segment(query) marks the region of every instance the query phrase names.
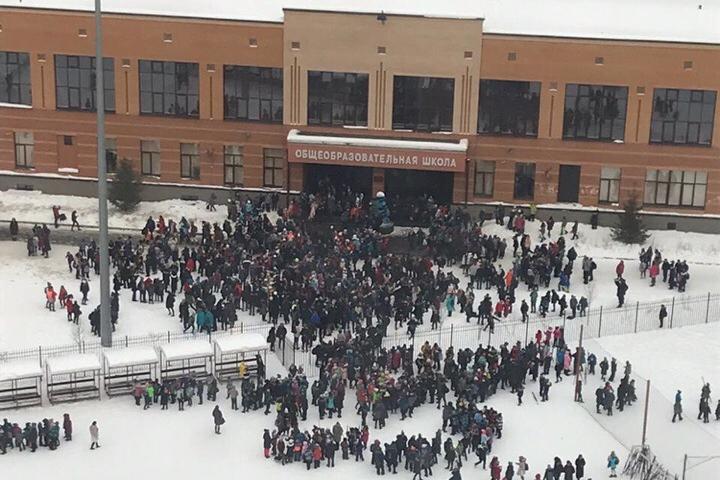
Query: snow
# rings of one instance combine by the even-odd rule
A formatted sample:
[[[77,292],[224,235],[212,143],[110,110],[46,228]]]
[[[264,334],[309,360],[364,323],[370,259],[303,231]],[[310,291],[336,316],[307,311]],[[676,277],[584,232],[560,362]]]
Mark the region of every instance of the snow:
[[[132,347],[116,349],[108,349],[104,350],[103,354],[108,368],[127,367],[137,365],[158,364],[157,354],[154,348],[149,346],[141,346],[139,347]]]
[[[165,0],[104,0],[102,12],[271,22],[283,22],[283,9],[328,10],[332,11],[415,15],[461,19],[484,18],[483,28],[485,33],[517,35],[530,35],[587,38],[705,43],[720,43],[720,1],[689,2],[682,0],[603,0],[547,0],[540,2],[525,0],[447,0],[440,2],[433,0],[366,0],[360,3],[349,0],[264,0],[257,2],[230,0],[216,0],[212,2]],[[16,0],[0,0],[0,6],[19,8],[36,8],[62,10],[93,11],[93,2],[89,0],[25,0],[21,3]]]
[[[378,138],[345,137],[331,136],[309,135],[301,133],[298,129],[292,129],[288,134],[287,139],[288,143],[296,143],[364,147],[388,148],[393,149],[410,149],[436,151],[451,151],[466,152],[468,144],[467,139],[462,139],[457,142],[442,142],[401,140]]]
[[[160,345],[160,347],[164,360],[167,362],[178,360],[206,357],[213,357],[213,351],[212,344],[206,340],[200,340],[184,341]]]
[[[247,334],[231,335],[220,337],[215,339],[215,344],[222,354],[227,354],[253,352],[268,350],[269,346],[262,334],[254,333],[245,333]]]
[[[14,103],[0,102],[0,108],[11,108],[28,109],[32,109],[32,105],[18,104]],[[1,6],[3,4],[1,3],[0,3]]]
[[[58,168],[58,172],[61,173],[71,174],[75,174],[79,173],[79,169],[71,167],[61,167],[63,168]]]
[[[0,363],[0,382],[43,376],[43,371],[38,361],[30,360],[28,361],[19,361]]]
[[[48,369],[49,373],[54,375],[97,370],[101,370],[101,365],[97,355],[95,354],[75,354],[66,356],[52,357],[45,360],[45,364]]]

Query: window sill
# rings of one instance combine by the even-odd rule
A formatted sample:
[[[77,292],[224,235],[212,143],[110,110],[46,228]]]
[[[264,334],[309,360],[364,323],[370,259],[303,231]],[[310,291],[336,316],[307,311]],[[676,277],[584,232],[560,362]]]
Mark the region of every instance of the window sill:
[[[662,142],[652,142],[652,141],[648,144],[652,146],[657,146],[661,147],[664,146],[688,148],[712,148],[712,144],[704,144],[696,143],[698,144],[690,143],[684,143]]]
[[[197,114],[194,115],[190,114],[182,114],[184,115],[176,114],[170,114],[154,113],[140,112],[139,115],[145,117],[169,118],[183,119],[187,119],[198,120],[200,116]]]
[[[32,166],[28,166],[18,165],[16,163],[15,168],[15,170],[19,170],[23,171],[32,172],[36,171],[36,168]]]
[[[244,122],[256,124],[269,124],[282,125],[284,121],[280,120],[258,120],[238,118],[227,117],[223,117],[223,121],[238,122]]]
[[[482,136],[490,137],[507,138],[520,138],[537,139],[538,137],[537,133],[532,135],[517,134],[505,133],[481,132],[477,132],[477,135]]]
[[[566,141],[589,142],[594,143],[617,144],[621,145],[625,143],[624,139],[603,139],[583,138],[567,137],[563,136],[561,140]]]
[[[0,108],[7,108],[28,109],[33,109],[32,105],[23,104],[19,104],[4,102],[0,102]]]
[[[704,211],[706,208],[706,206],[700,206],[702,207],[694,206],[673,205],[663,204],[644,204],[640,210],[640,213],[647,207],[654,210],[661,210],[674,209],[690,211]]]
[[[91,109],[91,110],[79,108],[63,107],[57,107],[56,105],[55,111],[64,112],[73,112],[93,114],[97,113],[96,109]],[[114,110],[109,110],[105,109],[105,114],[114,114],[117,112]]]
[[[141,173],[142,178],[157,179],[159,180],[161,177],[161,175],[157,174],[159,175]]]

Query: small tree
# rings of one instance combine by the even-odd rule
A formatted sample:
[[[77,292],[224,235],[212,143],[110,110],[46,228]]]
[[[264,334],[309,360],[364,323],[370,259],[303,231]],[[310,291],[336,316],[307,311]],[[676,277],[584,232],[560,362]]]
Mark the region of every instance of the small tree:
[[[643,224],[638,213],[640,209],[640,205],[638,199],[637,194],[633,193],[623,204],[624,211],[619,214],[619,221],[616,227],[613,228],[612,236],[614,240],[628,244],[636,244],[643,243],[649,236],[646,229]]]
[[[124,212],[131,212],[135,210],[140,201],[140,194],[142,187],[142,183],[140,177],[134,170],[130,162],[126,159],[122,159],[110,188],[109,195],[110,202],[119,209]]]

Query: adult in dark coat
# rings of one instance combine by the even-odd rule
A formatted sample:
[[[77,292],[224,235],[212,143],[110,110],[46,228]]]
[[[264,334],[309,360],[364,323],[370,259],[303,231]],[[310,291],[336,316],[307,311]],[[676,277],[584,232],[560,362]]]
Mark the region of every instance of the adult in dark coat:
[[[225,422],[223,415],[218,405],[217,404],[213,410],[212,414],[214,421],[214,426],[215,432],[216,434],[220,434],[220,428]]]

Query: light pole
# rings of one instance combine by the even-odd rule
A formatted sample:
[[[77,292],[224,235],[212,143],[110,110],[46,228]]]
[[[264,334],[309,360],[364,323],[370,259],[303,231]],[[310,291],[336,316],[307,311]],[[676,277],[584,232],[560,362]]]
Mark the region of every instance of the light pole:
[[[109,348],[112,344],[112,330],[110,300],[109,257],[108,231],[107,180],[107,169],[105,153],[105,133],[104,122],[105,118],[104,103],[104,82],[101,13],[101,0],[95,0],[95,63],[96,97],[97,143],[98,190],[99,210],[99,244],[100,276],[100,321],[101,345]]]

